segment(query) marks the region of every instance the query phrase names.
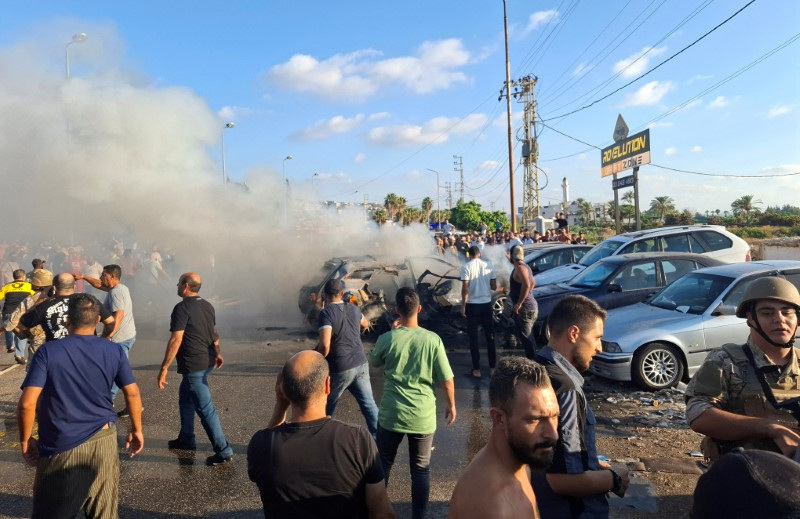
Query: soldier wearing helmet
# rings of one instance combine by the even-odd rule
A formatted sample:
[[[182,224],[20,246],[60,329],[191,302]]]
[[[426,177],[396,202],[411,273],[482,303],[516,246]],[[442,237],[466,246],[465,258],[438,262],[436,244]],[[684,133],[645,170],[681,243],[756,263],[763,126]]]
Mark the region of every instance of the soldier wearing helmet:
[[[746,344],[727,344],[709,355],[686,389],[686,419],[693,431],[706,435],[702,444],[704,455],[713,461],[721,455],[737,447],[772,450],[797,459],[800,441],[800,367],[798,360],[800,348],[794,346],[800,308],[800,295],[796,287],[786,279],[770,276],[753,280],[746,288],[736,313],[737,317],[746,318],[750,331]]]

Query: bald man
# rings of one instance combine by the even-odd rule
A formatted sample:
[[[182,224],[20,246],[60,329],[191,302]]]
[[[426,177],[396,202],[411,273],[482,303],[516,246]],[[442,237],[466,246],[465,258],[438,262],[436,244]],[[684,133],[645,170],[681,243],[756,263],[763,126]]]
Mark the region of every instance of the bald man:
[[[213,306],[199,295],[202,282],[199,274],[191,272],[181,275],[177,285],[177,294],[183,299],[173,308],[170,324],[171,333],[158,379],[158,386],[162,391],[166,386],[168,369],[173,359],[177,358],[178,373],[183,376],[179,389],[179,405],[181,428],[178,438],[168,442],[169,449],[188,450],[197,450],[194,430],[195,414],[199,415],[204,429],[216,453],[206,459],[207,465],[212,466],[227,464],[232,459],[233,451],[224,434],[211,397],[208,376],[213,370],[221,368],[224,362],[220,350],[220,342],[215,323],[215,312]]]
[[[20,318],[16,331],[22,333],[36,326],[41,326],[45,334],[45,342],[49,342],[66,337],[68,333],[67,324],[69,301],[75,290],[75,279],[71,273],[60,273],[53,280],[53,286],[55,290],[55,296],[32,308]],[[102,337],[109,337],[114,328],[114,316],[101,306],[100,319],[103,326]]]
[[[345,424],[326,415],[326,405],[330,387],[329,365],[324,357],[316,351],[303,351],[293,356],[284,366],[275,384],[276,403],[268,428],[257,432],[248,445],[248,476],[259,486],[265,517],[388,518],[395,517],[384,483],[382,468],[376,445],[369,431],[363,426]],[[291,407],[291,418],[287,421],[286,414]]]

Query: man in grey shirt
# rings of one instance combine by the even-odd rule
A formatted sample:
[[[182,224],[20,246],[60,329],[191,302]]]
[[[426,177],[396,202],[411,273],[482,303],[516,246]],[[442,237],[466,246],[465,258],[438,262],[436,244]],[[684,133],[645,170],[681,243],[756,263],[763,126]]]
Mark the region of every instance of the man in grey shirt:
[[[136,337],[136,331],[133,314],[132,301],[129,290],[121,281],[122,271],[120,265],[111,264],[103,267],[100,279],[81,274],[75,274],[75,279],[82,279],[97,289],[107,292],[103,305],[114,317],[114,327],[109,338],[115,343],[120,345],[127,357]],[[115,397],[119,388],[114,384],[111,393],[112,402]],[[126,408],[118,413],[119,418],[129,416]]]

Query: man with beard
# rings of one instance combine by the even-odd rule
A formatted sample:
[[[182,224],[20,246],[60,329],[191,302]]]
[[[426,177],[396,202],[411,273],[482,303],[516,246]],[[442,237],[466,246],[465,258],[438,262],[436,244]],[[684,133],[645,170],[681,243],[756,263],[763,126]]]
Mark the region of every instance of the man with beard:
[[[539,517],[536,500],[530,481],[532,470],[543,470],[551,465],[558,436],[557,429],[559,409],[557,400],[546,371],[541,365],[522,357],[506,357],[500,361],[489,385],[492,429],[487,445],[479,451],[457,483],[450,502],[448,517],[452,519],[473,518],[524,518]]]
[[[553,463],[546,473],[535,473],[532,482],[543,517],[607,518],[609,514],[607,491],[623,497],[629,482],[628,470],[623,466],[614,466],[598,460],[595,441],[595,417],[585,398],[581,373],[587,371],[594,355],[600,352],[606,313],[599,305],[584,296],[573,295],[565,297],[555,306],[548,319],[551,336],[549,345],[543,348],[534,359],[546,368],[557,397],[560,411],[558,422],[558,436]]]

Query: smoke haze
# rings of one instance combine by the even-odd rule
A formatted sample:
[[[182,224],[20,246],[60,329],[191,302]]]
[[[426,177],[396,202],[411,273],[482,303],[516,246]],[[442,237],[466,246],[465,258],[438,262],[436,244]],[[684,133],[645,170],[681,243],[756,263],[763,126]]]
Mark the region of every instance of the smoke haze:
[[[327,210],[315,203],[309,191],[291,190],[288,209],[284,210],[284,187],[281,177],[268,165],[246,172],[247,192],[234,185],[222,186],[219,144],[223,123],[203,99],[189,88],[160,85],[124,62],[124,46],[112,25],[62,21],[52,26],[42,27],[9,46],[0,47],[0,154],[3,158],[4,212],[15,215],[15,225],[6,225],[1,241],[20,240],[34,246],[46,240],[85,246],[110,243],[112,236],[124,240],[126,248],[137,242],[141,250],[156,245],[175,254],[175,278],[180,271],[198,271],[204,278],[203,296],[237,300],[227,308],[245,326],[287,325],[301,322],[297,301],[298,288],[333,255],[384,254],[397,258],[430,253],[431,241],[423,226],[378,229],[373,222],[365,226],[363,210]],[[62,42],[53,40],[52,34],[72,34],[70,27],[85,28],[92,38],[70,48],[74,56],[80,55],[80,66],[73,65],[71,79],[65,80]],[[177,301],[173,283],[162,283],[163,302],[168,308]],[[284,213],[288,213],[293,225],[285,225]],[[217,308],[223,322],[225,308]],[[97,257],[102,264],[110,259]]]

